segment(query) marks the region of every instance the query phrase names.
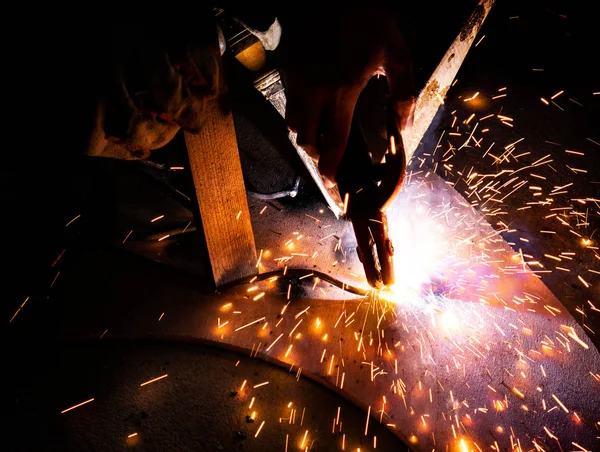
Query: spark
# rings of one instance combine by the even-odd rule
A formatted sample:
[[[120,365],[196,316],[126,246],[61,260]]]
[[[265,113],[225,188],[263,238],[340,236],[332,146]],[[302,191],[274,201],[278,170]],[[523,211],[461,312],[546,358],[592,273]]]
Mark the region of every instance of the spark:
[[[552,394],[552,397],[566,413],[569,413],[569,411],[565,406],[558,398],[555,394]]]
[[[165,375],[160,376],[148,381],[141,384],[140,383],[140,387],[142,387],[160,380],[165,378],[169,375],[167,374],[163,374]]]
[[[265,423],[265,421],[263,420],[260,425],[255,434],[255,437],[259,437],[258,436],[263,427]]]
[[[263,249],[261,249],[259,253],[259,258],[258,256],[257,263],[255,265],[256,268],[260,268],[258,267],[260,266],[263,254]]]
[[[592,286],[586,281],[579,275],[578,274],[578,278],[583,284],[586,288],[588,288]]]
[[[133,231],[133,228],[127,235],[122,242],[123,245],[128,239],[131,235]]]
[[[29,299],[31,297],[27,296],[23,303],[21,305],[17,310],[13,316],[11,318],[9,322],[9,323],[13,323],[12,322],[16,316],[17,316],[20,311],[25,305]]]
[[[304,447],[308,433],[308,430],[306,430],[302,440],[301,445],[300,447],[303,448],[304,448]]]
[[[262,317],[262,318],[255,320],[249,323],[235,329],[236,332],[249,326],[253,325],[262,321],[263,320],[265,320],[265,317]]]
[[[75,217],[66,224],[65,227],[67,227],[75,221],[81,217],[81,215],[78,215]]]
[[[266,350],[266,352],[270,351],[270,350],[277,342],[283,335],[283,333],[281,333],[271,344]]]
[[[521,399],[524,399],[525,397],[525,395],[519,390],[515,387],[514,386],[511,390],[513,393],[514,394]]]
[[[347,211],[349,199],[349,193],[345,193],[344,197],[343,208],[342,212],[345,216],[347,213]]]
[[[82,406],[91,402],[94,401],[94,397],[90,399],[73,406],[62,411],[61,410],[61,414],[63,414],[67,412]]]

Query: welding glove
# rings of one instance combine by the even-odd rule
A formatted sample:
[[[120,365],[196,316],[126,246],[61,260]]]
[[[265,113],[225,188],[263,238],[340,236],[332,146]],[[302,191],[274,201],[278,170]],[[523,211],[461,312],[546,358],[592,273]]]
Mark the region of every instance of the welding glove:
[[[209,11],[204,20],[200,17],[192,24],[162,25],[154,27],[150,24],[114,24],[109,27],[110,51],[97,114],[96,127],[88,146],[87,154],[129,159],[147,158],[151,150],[161,148],[171,140],[180,129],[196,133],[201,129],[204,118],[206,101],[216,96],[218,85],[218,55],[219,49],[214,21]]]
[[[279,48],[282,72],[287,93],[286,120],[289,128],[297,133],[297,143],[318,162],[319,171],[329,180],[329,185],[333,187],[338,166],[345,150],[355,107],[361,92],[371,77],[377,74],[386,74],[389,83],[390,99],[395,111],[398,126],[401,131],[411,127],[416,97],[412,69],[412,58],[393,17],[386,8],[307,8],[278,16],[283,31]]]

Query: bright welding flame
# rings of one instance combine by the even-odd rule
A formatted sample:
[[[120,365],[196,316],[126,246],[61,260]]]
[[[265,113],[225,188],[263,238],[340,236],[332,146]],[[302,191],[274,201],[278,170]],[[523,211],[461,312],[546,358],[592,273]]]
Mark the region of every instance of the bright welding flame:
[[[480,286],[489,283],[482,280],[482,274],[493,272],[485,262],[490,260],[489,239],[495,234],[489,235],[489,230],[473,212],[468,204],[455,196],[453,190],[438,180],[425,175],[411,178],[386,212],[388,221],[388,232],[394,248],[395,285],[389,289],[389,294],[382,293],[384,299],[398,303],[411,303],[422,304],[424,299],[468,299],[474,296],[467,289],[476,285]]]
[[[469,446],[467,442],[464,438],[461,438],[458,444],[458,450],[461,452],[471,452],[472,449]]]
[[[431,283],[438,279],[451,252],[451,246],[447,237],[445,229],[421,204],[412,207],[407,205],[411,212],[400,212],[400,209],[389,209],[388,216],[389,234],[395,249],[394,258],[395,279],[396,283],[390,290],[395,301],[401,302],[408,298],[421,298],[422,289],[428,290],[432,288]]]
[[[457,316],[453,312],[449,310],[445,310],[439,317],[439,322],[442,327],[447,330],[454,330],[459,329],[461,325]]]

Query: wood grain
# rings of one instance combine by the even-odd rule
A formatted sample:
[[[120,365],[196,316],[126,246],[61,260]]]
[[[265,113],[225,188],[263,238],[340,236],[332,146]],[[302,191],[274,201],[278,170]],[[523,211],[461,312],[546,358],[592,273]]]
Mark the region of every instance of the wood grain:
[[[224,80],[222,76],[220,95],[215,99],[208,101],[205,124],[198,135],[185,132],[185,140],[199,208],[200,217],[207,247],[214,281],[217,288],[253,275],[257,273],[256,263],[257,258],[254,238],[234,126],[233,118],[230,110],[225,107],[227,94]]]

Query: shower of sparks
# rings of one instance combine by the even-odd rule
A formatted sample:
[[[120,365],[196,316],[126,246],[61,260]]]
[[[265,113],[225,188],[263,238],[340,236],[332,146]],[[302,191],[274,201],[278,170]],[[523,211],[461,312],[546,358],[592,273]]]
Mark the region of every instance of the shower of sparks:
[[[303,215],[323,233],[317,238],[299,229],[269,250],[261,249],[255,266],[259,273],[279,271],[278,277],[263,280],[252,278],[240,297],[218,306],[214,324],[218,340],[251,349],[249,356],[271,358],[286,365],[299,382],[303,371],[313,373],[349,395],[365,394],[364,436],[370,436],[370,417],[392,430],[399,428],[411,444],[430,450],[486,451],[565,450],[572,445],[583,452],[592,448],[560,437],[561,424],[600,429],[600,422],[582,411],[569,390],[560,391],[558,365],[587,366],[585,357],[597,352],[585,334],[597,334],[590,316],[600,311],[593,291],[598,288],[600,253],[593,223],[600,214],[600,199],[596,193],[584,196],[586,149],[548,141],[542,146],[529,143],[527,136],[519,136],[519,120],[501,105],[508,95],[506,86],[491,92],[470,88],[462,96],[435,146],[413,156],[400,197],[387,211],[390,237],[397,251],[394,260],[397,283],[393,287],[335,303],[317,303],[332,291],[329,283],[320,276],[327,272],[345,277],[342,288],[365,282],[348,268],[356,245],[335,233],[323,210]],[[522,283],[523,278],[558,279],[563,285],[577,287],[581,295],[575,325],[566,325],[564,309]],[[283,400],[278,424],[303,428],[285,432],[285,449],[311,450],[313,439],[305,419],[306,407]],[[253,437],[257,438],[270,419],[262,419],[261,398],[276,390],[277,385],[243,379],[234,385],[249,401],[247,418],[261,421]],[[538,108],[562,114],[582,105],[561,88],[536,94]],[[339,406],[326,427],[339,436],[339,448],[346,451],[348,443]],[[538,231],[521,231],[514,224],[523,210],[539,218]],[[600,374],[597,368],[586,369],[584,385],[597,390]],[[311,271],[328,248],[336,256],[328,268]],[[560,239],[559,249],[542,253],[535,242]],[[491,138],[499,129],[510,130],[511,138],[502,143]],[[566,162],[564,175],[557,173],[555,156]],[[265,218],[277,215],[263,205],[257,213]],[[294,297],[293,286],[315,296]],[[305,270],[288,279],[288,266]],[[351,194],[345,192],[342,209],[345,214]],[[587,147],[600,145],[597,139],[586,137]],[[166,374],[139,385],[144,386],[166,378]],[[67,409],[62,414],[95,400],[90,399]],[[12,317],[10,323],[27,302],[27,298]],[[453,101],[438,95],[441,104]],[[241,211],[231,213],[239,221]],[[482,105],[493,109],[481,113]],[[556,327],[547,329],[546,320]]]
[[[371,291],[364,297],[333,304],[329,301],[325,310],[306,295],[296,300],[291,289],[298,284],[322,299],[332,288],[317,272],[297,273],[286,281],[288,268],[312,268],[318,262],[316,247],[329,246],[337,258],[331,262],[331,272],[344,277],[340,262],[348,264],[355,245],[326,229],[332,226],[320,214],[304,215],[324,232],[319,238],[298,230],[290,237],[283,236],[268,256],[262,251],[256,266],[260,273],[278,271],[282,289],[272,280],[254,280],[242,290],[248,294],[228,320],[240,325],[220,338],[239,345],[252,340],[252,356],[269,356],[289,365],[299,376],[304,366],[350,394],[370,393],[379,395],[365,398],[364,435],[370,435],[369,420],[371,416],[393,429],[390,415],[404,420],[403,430],[410,443],[450,450],[551,450],[561,443],[559,422],[590,423],[590,419],[575,412],[572,399],[556,390],[547,394],[544,381],[561,377],[550,371],[552,360],[573,360],[584,367],[582,353],[596,352],[583,332],[562,320],[565,308],[518,281],[554,277],[580,288],[589,300],[578,307],[580,327],[595,335],[589,315],[599,310],[590,291],[597,286],[594,267],[600,260],[591,219],[600,216],[600,198],[580,195],[577,176],[586,174],[577,160],[567,166],[573,179],[557,179],[553,155],[558,152],[572,159],[585,159],[585,149],[566,149],[565,145],[549,142],[547,151],[530,146],[526,133],[502,143],[491,138],[495,129],[509,126],[518,134],[519,122],[500,105],[508,89],[501,86],[496,94],[472,89],[462,99],[463,109],[452,112],[451,126],[443,131],[435,147],[414,155],[398,200],[387,210],[390,237],[396,250],[394,261],[397,284],[380,292]],[[541,221],[539,231],[522,232],[512,225],[521,210],[535,211]],[[564,240],[558,249],[541,253],[532,244],[539,240],[561,236]],[[268,306],[243,307],[272,293],[269,303],[282,302],[275,312]],[[563,90],[543,94],[543,103],[550,105],[569,94]],[[484,105],[491,97],[493,112],[472,113],[476,101]],[[290,405],[288,415],[279,422],[297,423],[300,412]],[[497,356],[515,356],[512,365],[494,368]],[[341,432],[339,411],[331,416],[330,428],[335,434]],[[532,420],[545,413],[563,414],[553,423]],[[361,283],[361,275],[349,272],[341,286]],[[555,330],[544,329],[539,321],[545,317],[555,320]],[[492,440],[481,433],[489,424],[500,436]],[[309,445],[307,429],[297,443],[303,451]],[[461,154],[470,152],[472,164],[459,164]],[[588,379],[600,382],[597,369],[590,369]],[[526,413],[528,429],[516,425]],[[439,422],[431,420],[437,406],[441,409]],[[339,447],[346,450],[345,433]],[[344,194],[345,207],[351,194]],[[588,262],[587,269],[576,263]],[[222,310],[218,322],[223,324]]]

